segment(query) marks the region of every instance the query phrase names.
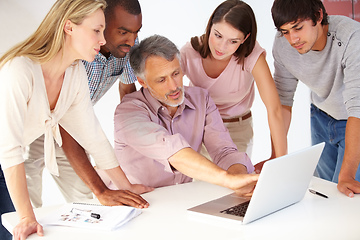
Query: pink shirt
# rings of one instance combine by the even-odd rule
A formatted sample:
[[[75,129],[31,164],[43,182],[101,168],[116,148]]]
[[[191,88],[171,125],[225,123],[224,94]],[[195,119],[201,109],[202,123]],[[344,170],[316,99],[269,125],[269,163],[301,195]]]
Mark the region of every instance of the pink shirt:
[[[249,173],[253,172],[254,168],[250,160],[246,154],[238,152],[234,143],[233,143],[227,130],[224,126],[218,110],[206,90],[195,87],[184,87],[185,91],[185,99],[183,104],[179,106],[173,118],[169,114],[167,108],[162,105],[159,101],[152,97],[148,90],[143,88],[136,92],[126,95],[116,109],[115,114],[115,152],[121,167],[127,176],[130,182],[136,184],[142,184],[153,187],[160,187],[193,181],[191,178],[173,169],[167,159],[180,150],[189,147],[199,152],[203,141],[215,163],[223,169],[227,169],[234,164],[240,163],[246,166]]]
[[[253,103],[255,94],[254,89],[254,79],[251,73],[260,55],[266,51],[257,42],[251,54],[245,58],[243,71],[242,66],[237,63],[236,57],[233,56],[226,68],[217,78],[210,78],[205,72],[202,63],[202,58],[199,53],[192,48],[191,43],[188,42],[181,50],[181,63],[182,69],[190,81],[190,85],[200,87],[208,90],[212,99],[213,99],[223,119],[230,118],[243,115],[249,111]]]

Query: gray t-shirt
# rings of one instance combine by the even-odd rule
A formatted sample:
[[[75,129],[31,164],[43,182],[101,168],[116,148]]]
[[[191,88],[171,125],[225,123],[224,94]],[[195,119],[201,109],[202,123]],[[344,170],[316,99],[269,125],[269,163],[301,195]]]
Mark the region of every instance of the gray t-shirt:
[[[274,77],[282,105],[292,106],[295,91],[299,80],[309,87],[311,91],[311,102],[316,106],[337,120],[346,119],[350,116],[360,118],[360,23],[343,16],[329,16],[329,25],[327,41],[325,48],[321,51],[310,51],[305,54],[301,54],[294,48],[289,43],[285,38],[279,34],[275,38],[273,48],[274,64],[275,68]]]

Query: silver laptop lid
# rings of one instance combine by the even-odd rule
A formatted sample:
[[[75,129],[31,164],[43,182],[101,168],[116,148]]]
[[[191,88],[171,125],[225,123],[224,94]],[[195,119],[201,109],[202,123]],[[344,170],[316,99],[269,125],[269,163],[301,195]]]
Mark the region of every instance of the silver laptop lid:
[[[246,213],[243,220],[244,224],[250,222],[274,212],[286,207],[299,201],[303,198],[310,182],[325,144],[321,143],[310,147],[272,160],[266,162],[264,165]]]

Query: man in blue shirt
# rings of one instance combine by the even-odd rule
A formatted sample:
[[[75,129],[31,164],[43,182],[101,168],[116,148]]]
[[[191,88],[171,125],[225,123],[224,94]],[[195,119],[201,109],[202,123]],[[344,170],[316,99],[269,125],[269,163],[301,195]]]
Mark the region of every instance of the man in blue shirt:
[[[140,5],[137,0],[107,0],[108,6],[105,11],[106,23],[106,27],[104,34],[107,43],[101,47],[100,52],[91,63],[84,61],[89,80],[89,84],[90,96],[93,103],[94,104],[108,91],[115,82],[119,79],[119,87],[120,99],[126,94],[136,90],[135,85],[136,78],[130,65],[129,60],[129,54],[131,47],[138,43],[137,35],[142,26],[142,17]]]

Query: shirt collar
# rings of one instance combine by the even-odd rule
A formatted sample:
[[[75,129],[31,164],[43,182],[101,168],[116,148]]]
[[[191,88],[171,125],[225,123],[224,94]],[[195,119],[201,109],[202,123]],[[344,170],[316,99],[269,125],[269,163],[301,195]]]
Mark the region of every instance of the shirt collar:
[[[106,58],[100,51],[95,57],[94,61],[97,61],[105,64],[106,62],[114,60],[115,60],[119,59],[117,58],[110,53],[110,54],[109,58]],[[128,57],[129,54],[125,54],[127,55],[124,58],[124,59]]]
[[[153,97],[147,88],[143,88],[143,87],[139,90],[143,92],[143,94],[148,102],[150,106],[147,106],[153,109],[152,110],[157,113],[159,113],[159,110],[165,108],[161,103],[160,101]],[[184,86],[184,91],[185,91],[183,103],[179,106],[180,109],[179,114],[181,114],[186,107],[193,110],[197,109],[195,107],[190,101],[186,90],[189,87]]]

